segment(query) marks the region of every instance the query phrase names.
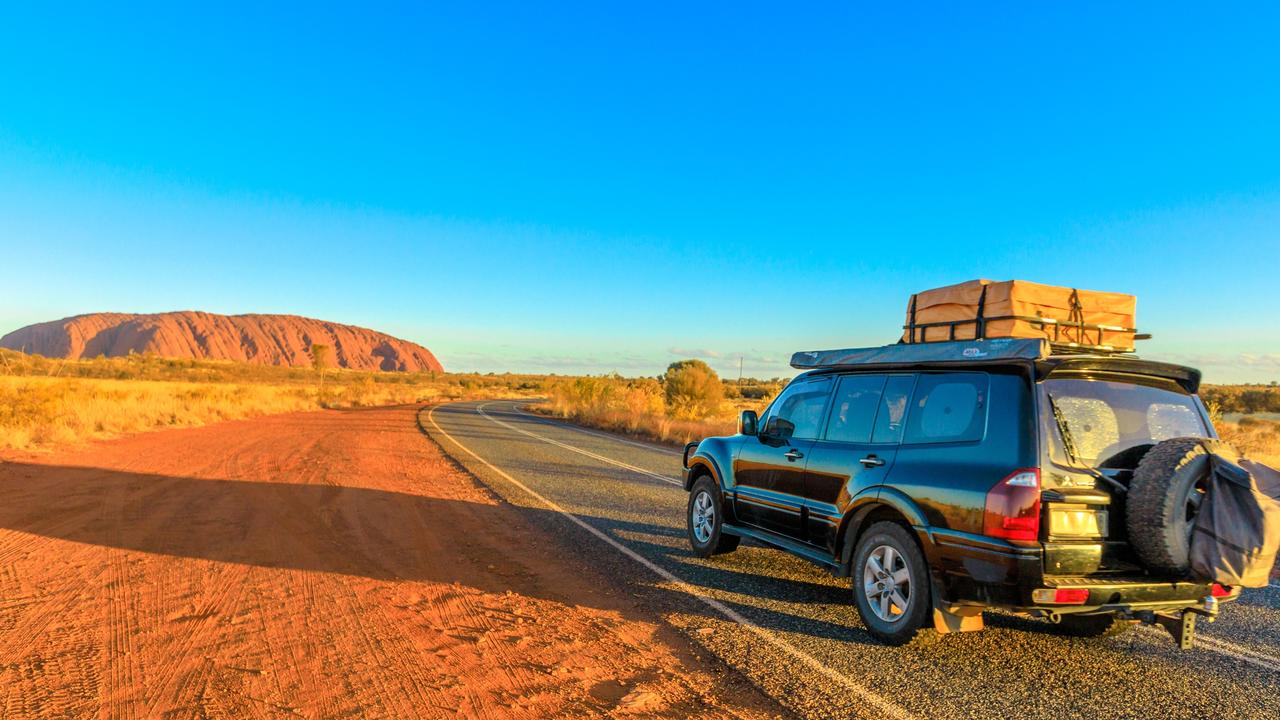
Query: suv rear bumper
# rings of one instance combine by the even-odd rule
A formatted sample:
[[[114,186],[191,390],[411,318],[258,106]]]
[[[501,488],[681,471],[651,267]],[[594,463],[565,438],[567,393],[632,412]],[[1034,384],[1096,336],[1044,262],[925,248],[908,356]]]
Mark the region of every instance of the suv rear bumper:
[[[1041,544],[1015,544],[984,536],[931,528],[921,535],[930,540],[933,551],[929,559],[944,600],[950,605],[990,607],[1030,614],[1062,614],[1086,612],[1129,612],[1170,610],[1202,605],[1212,591],[1212,583],[1181,580],[1165,580],[1138,572],[1110,573],[1045,574],[1045,552]],[[1077,604],[1037,602],[1033,597],[1034,591],[1057,588],[1088,589],[1087,601]],[[1238,599],[1237,587],[1228,595],[1217,598],[1220,603]]]
[[[1160,582],[1144,576],[1091,577],[1077,577],[1049,576],[1042,579],[1041,587],[1047,589],[1088,590],[1088,597],[1085,602],[1076,604],[1038,603],[1032,596],[1033,589],[1029,589],[1021,600],[1026,604],[1013,609],[1020,612],[1041,612],[1062,614],[1085,612],[1114,612],[1160,611],[1200,605],[1212,595],[1213,583],[1193,581],[1172,581]],[[1216,598],[1218,602],[1236,601],[1240,593],[1240,588],[1231,588],[1229,594]]]

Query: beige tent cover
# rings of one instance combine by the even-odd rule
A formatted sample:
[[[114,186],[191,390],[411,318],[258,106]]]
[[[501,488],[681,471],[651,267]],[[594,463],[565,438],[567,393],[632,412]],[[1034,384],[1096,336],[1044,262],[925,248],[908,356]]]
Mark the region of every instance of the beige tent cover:
[[[908,343],[976,339],[978,328],[979,305],[985,320],[983,337],[1043,338],[1055,343],[1070,343],[1130,351],[1134,345],[1136,297],[1125,294],[1072,289],[1017,280],[998,282],[981,279],[926,291],[913,295],[908,306],[903,341]],[[958,321],[962,324],[918,327],[935,323],[953,323]]]

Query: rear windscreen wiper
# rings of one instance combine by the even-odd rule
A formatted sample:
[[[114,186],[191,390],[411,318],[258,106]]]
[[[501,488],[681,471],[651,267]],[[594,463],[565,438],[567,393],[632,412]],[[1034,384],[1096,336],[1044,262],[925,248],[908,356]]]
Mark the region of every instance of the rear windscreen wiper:
[[[1057,425],[1064,448],[1068,458],[1073,464],[1078,464],[1075,445],[1065,418],[1051,393],[1046,393],[1050,408]]]
[[[1076,447],[1067,422],[1051,393],[1045,392],[1052,413],[1058,427],[1067,457],[1072,466],[1077,467],[1084,470],[1094,477],[1103,481],[1118,491],[1123,493],[1127,492],[1127,487],[1116,480],[1081,462],[1076,453]]]

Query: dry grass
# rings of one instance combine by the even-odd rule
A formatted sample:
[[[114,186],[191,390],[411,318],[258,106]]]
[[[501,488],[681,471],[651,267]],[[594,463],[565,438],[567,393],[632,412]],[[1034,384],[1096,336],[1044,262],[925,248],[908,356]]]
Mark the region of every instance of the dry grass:
[[[1280,468],[1280,422],[1244,417],[1237,422],[1217,421],[1215,425],[1221,438],[1253,460],[1275,467]]]
[[[723,397],[691,416],[688,404],[669,402],[666,385],[656,378],[569,377],[427,373],[383,373],[342,370],[325,371],[323,387],[315,370],[255,365],[223,361],[175,360],[146,356],[75,361],[54,360],[0,349],[0,449],[36,450],[162,428],[198,426],[226,420],[313,409],[404,404],[446,400],[546,396],[536,410],[580,424],[673,445],[734,432],[738,412],[743,409],[762,410],[783,384],[779,381],[723,384]],[[1222,419],[1215,399],[1215,423],[1222,437],[1253,459],[1280,467],[1280,422],[1247,416],[1233,423]]]
[[[162,428],[199,426],[221,421],[312,409],[405,404],[450,399],[528,396],[541,387],[541,376],[500,376],[385,373],[327,370],[322,388],[315,371],[214,361],[169,360],[138,356],[122,358],[64,362],[0,350],[0,449],[41,450],[69,444]]]
[[[635,415],[622,411],[609,411],[590,413],[563,413],[555,411],[550,404],[544,403],[531,407],[535,411],[561,418],[579,424],[637,438],[678,446],[693,441],[715,436],[732,435],[736,430],[736,416],[712,418],[701,420],[679,420],[660,415]]]
[[[228,419],[242,418],[319,407],[314,394],[305,388],[258,385],[206,384],[158,381],[72,379],[40,377],[0,377],[0,448],[38,449],[96,438],[110,437],[164,427],[197,426]]]
[[[1223,414],[1237,414],[1280,413],[1280,387],[1273,383],[1269,385],[1201,385],[1199,394],[1208,406],[1216,406]]]
[[[536,411],[583,425],[668,444],[678,445],[712,436],[733,434],[736,429],[736,417],[740,409],[762,409],[768,402],[769,398],[717,400],[714,405],[706,405],[700,417],[690,417],[687,403],[674,408],[667,403],[665,388],[656,378],[631,379],[614,376],[549,379],[545,386],[546,400],[532,408]]]

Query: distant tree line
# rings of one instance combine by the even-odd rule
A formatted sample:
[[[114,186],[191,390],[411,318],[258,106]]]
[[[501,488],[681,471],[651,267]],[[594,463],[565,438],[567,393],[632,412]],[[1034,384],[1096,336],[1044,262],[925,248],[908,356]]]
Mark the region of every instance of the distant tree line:
[[[1280,413],[1280,387],[1273,383],[1269,385],[1208,385],[1202,386],[1200,393],[1206,404],[1215,405],[1220,413],[1241,413],[1245,414],[1262,413]]]

